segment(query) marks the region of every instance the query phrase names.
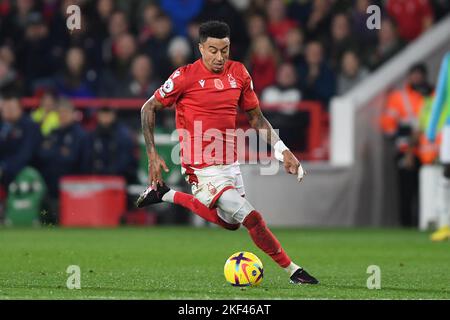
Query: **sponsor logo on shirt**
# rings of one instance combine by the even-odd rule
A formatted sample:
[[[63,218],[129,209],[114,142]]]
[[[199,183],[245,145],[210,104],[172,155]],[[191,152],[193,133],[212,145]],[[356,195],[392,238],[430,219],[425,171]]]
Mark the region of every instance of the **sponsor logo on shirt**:
[[[205,82],[205,80],[201,79],[203,80],[199,80],[199,83],[203,89]]]

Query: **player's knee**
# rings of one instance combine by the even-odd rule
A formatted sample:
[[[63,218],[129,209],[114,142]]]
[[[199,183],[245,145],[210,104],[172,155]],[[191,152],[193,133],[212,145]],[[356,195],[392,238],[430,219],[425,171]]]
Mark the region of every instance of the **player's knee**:
[[[444,177],[448,179],[450,179],[450,164],[445,164],[444,167]]]
[[[235,220],[241,222],[245,219],[248,214],[254,210],[253,206],[244,198],[241,197],[238,192],[234,188],[229,190],[225,191],[219,199],[217,203],[218,207],[225,213]]]
[[[246,217],[243,222],[243,224],[247,229],[251,229],[257,226],[264,226],[265,224],[264,220],[259,212],[255,210],[251,211]]]

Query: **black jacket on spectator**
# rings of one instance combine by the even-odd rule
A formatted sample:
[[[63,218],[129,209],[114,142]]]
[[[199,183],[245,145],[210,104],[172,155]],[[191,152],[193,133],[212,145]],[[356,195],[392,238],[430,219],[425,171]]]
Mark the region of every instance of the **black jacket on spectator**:
[[[40,130],[38,125],[32,121],[28,115],[24,114],[15,124],[0,122],[0,183],[6,187],[24,167],[31,164],[38,148],[40,144],[41,138]]]
[[[134,143],[129,129],[124,125],[119,122],[115,122],[111,127],[105,128],[99,126],[90,134],[89,139],[90,170],[92,174],[106,175],[120,175],[125,177],[128,182],[134,182],[137,168],[137,160],[134,155]]]
[[[299,83],[300,89],[303,95],[303,100],[317,100],[321,101],[324,105],[324,106],[328,111],[328,104],[331,98],[335,93],[336,87],[336,83],[335,76],[331,69],[324,63],[321,64],[320,69],[318,76],[313,80],[315,81],[308,82],[309,67],[306,63],[298,65],[298,71]]]
[[[46,182],[51,197],[58,197],[59,191],[59,182],[60,178],[66,175],[79,174],[84,174],[87,170],[87,135],[80,125],[76,123],[67,127],[54,130],[50,135],[43,140],[39,153],[40,170]]]

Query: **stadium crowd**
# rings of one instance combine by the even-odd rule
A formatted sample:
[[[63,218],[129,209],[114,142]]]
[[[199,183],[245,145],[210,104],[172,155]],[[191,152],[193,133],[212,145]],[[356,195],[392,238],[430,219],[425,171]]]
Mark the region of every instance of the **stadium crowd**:
[[[13,85],[25,96],[37,95],[43,88],[53,87],[59,95],[70,97],[148,97],[174,69],[199,57],[197,46],[199,22],[216,18],[228,22],[232,32],[232,58],[245,62],[253,78],[255,89],[259,95],[268,89],[263,96],[270,100],[281,91],[294,89],[297,93],[289,96],[293,99],[320,100],[326,106],[331,96],[343,93],[402,48],[404,44],[416,38],[436,20],[448,10],[448,2],[436,0],[393,0],[383,1],[361,0],[311,0],[307,1],[259,0],[192,0],[188,1],[174,0],[147,1],[103,0],[96,1],[50,0],[1,0],[0,5],[0,89]],[[66,7],[72,3],[81,6],[81,29],[68,32],[66,25]],[[369,30],[366,25],[367,16],[366,9],[371,4],[379,5],[383,9],[381,30]],[[290,80],[276,80],[285,77]]]
[[[117,119],[117,112],[106,107],[95,111],[95,124],[89,130],[79,125],[79,115],[68,99],[77,97],[148,98],[176,68],[199,58],[198,43],[198,28],[201,21],[218,19],[230,24],[232,41],[231,58],[244,62],[253,79],[255,90],[263,103],[269,107],[278,103],[284,109],[280,111],[289,114],[300,100],[319,101],[326,112],[331,97],[345,93],[423,32],[449,11],[450,5],[447,1],[433,0],[391,0],[383,1],[361,0],[189,0],[129,1],[123,0],[40,0],[0,0],[0,152],[0,181],[5,189],[19,171],[26,166],[32,164],[39,168],[48,185],[50,195],[57,199],[58,178],[66,174],[82,173],[115,174],[126,176],[129,182],[135,179],[137,161],[134,150],[135,140],[129,129]],[[69,31],[66,26],[66,7],[75,3],[81,7],[81,29]],[[367,7],[373,3],[382,9],[381,30],[371,30],[366,27]],[[40,96],[40,105],[29,115],[23,109],[18,98],[25,96]]]

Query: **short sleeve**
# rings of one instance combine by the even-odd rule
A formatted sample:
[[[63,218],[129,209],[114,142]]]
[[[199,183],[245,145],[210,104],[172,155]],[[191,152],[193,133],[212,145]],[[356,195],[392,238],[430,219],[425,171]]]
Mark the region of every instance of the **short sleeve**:
[[[243,86],[241,94],[239,101],[239,105],[242,110],[247,111],[251,110],[259,106],[259,102],[256,93],[254,92],[253,83],[250,75],[244,66],[242,64],[242,70]]]
[[[185,77],[183,68],[179,68],[167,79],[161,87],[157,89],[154,93],[155,98],[165,107],[169,107],[176,103],[178,99],[184,90],[184,79]]]

